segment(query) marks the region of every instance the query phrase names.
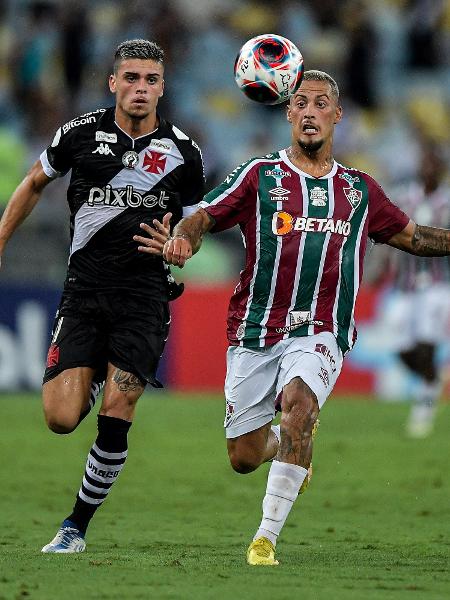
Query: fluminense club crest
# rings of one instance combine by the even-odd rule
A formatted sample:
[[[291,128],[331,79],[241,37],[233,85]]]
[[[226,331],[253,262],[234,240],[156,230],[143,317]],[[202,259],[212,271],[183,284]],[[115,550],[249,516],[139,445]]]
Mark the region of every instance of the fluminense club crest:
[[[349,185],[349,187],[344,187],[343,190],[346,196],[352,207],[356,209],[359,205],[361,201],[362,197],[362,191],[354,188],[354,184],[360,181],[360,177],[352,177],[349,173],[345,172],[339,175],[339,177],[345,180]]]

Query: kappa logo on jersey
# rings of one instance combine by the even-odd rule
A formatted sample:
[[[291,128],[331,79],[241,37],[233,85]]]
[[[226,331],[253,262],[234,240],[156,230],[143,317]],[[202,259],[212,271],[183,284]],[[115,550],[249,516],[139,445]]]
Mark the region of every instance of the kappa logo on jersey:
[[[114,152],[111,149],[107,143],[100,143],[99,146],[91,153],[97,153],[103,155],[110,155],[115,156]]]
[[[351,223],[344,220],[328,218],[300,217],[294,217],[288,213],[283,211],[278,211],[273,214],[272,221],[272,232],[276,235],[285,235],[293,231],[308,232],[320,232],[324,233],[328,232],[342,235],[348,237],[351,232]]]
[[[124,208],[128,207],[135,208],[142,206],[149,208],[159,205],[162,209],[167,209],[167,204],[170,198],[168,194],[163,190],[159,192],[159,196],[152,194],[143,195],[138,192],[130,185],[125,188],[113,188],[108,183],[105,188],[93,187],[90,189],[89,196],[87,203],[89,206],[100,205],[115,206]]]
[[[321,207],[326,206],[327,200],[327,190],[318,186],[316,186],[310,190],[310,200],[313,206]]]
[[[157,152],[147,151],[144,157],[142,168],[146,171],[150,173],[163,174],[165,169],[167,157]]]
[[[95,136],[95,141],[102,142],[113,143],[117,143],[117,134],[113,133],[108,133],[98,130],[100,131],[96,131]]]
[[[339,177],[343,179],[348,182],[350,187],[344,187],[343,190],[346,196],[352,207],[356,209],[359,205],[362,199],[363,192],[359,190],[354,188],[354,184],[360,181],[359,177],[353,177],[348,173],[340,173]]]
[[[285,177],[291,177],[291,172],[285,171],[279,168],[275,168],[273,169],[267,170],[264,172],[265,176],[271,176],[275,178],[275,179],[279,178],[281,179]]]
[[[276,201],[281,201],[288,200],[288,198],[287,194],[291,194],[290,190],[288,190],[280,186],[277,187],[270,190],[269,189],[269,194],[273,194],[270,198],[271,200]]]

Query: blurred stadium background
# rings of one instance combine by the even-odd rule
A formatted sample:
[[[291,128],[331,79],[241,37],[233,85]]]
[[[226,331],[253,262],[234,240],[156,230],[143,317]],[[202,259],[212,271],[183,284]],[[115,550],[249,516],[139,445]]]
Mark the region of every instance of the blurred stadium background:
[[[327,70],[340,84],[345,117],[336,132],[335,153],[337,161],[369,171],[388,192],[416,175],[421,148],[426,139],[438,144],[450,165],[450,2],[446,0],[286,0],[281,3],[263,0],[133,0],[123,1],[1,0],[0,11],[0,211],[27,170],[51,140],[57,127],[77,115],[114,102],[106,86],[115,48],[123,39],[141,37],[155,40],[166,50],[166,90],[159,112],[197,140],[203,150],[209,189],[215,185],[231,170],[246,158],[288,145],[289,134],[282,107],[264,107],[251,103],[238,91],[233,78],[233,63],[238,50],[247,39],[262,32],[281,33],[300,47],[307,67]],[[65,273],[69,239],[65,189],[67,181],[59,180],[46,189],[44,198],[6,248],[0,278],[0,391],[39,389],[50,328]],[[235,231],[208,238],[203,249],[177,277],[186,281],[187,292],[173,307],[173,327],[159,376],[171,390],[219,391],[223,388],[226,306],[242,260],[240,235]],[[358,308],[360,341],[350,355],[336,392],[370,394],[382,398],[407,399],[414,384],[395,357],[387,319],[390,294],[388,283],[370,285],[367,280],[362,290]],[[448,384],[450,377],[450,342],[440,349],[439,359]],[[369,274],[377,260],[374,252],[366,264]]]

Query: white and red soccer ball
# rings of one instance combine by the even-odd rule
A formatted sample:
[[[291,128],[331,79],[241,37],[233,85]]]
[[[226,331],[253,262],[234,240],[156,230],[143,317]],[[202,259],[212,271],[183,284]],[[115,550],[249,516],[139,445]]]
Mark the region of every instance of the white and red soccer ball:
[[[264,34],[252,38],[243,45],[235,61],[234,72],[237,85],[247,97],[259,103],[272,105],[284,102],[297,90],[301,83],[304,71],[303,57],[298,48],[288,39],[276,34]]]

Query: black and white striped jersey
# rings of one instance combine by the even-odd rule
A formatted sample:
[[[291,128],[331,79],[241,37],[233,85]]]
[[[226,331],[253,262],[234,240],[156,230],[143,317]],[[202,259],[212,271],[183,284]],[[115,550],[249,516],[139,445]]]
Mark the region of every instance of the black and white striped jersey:
[[[41,155],[40,159],[45,173],[52,178],[64,175],[71,169],[71,175],[67,196],[70,212],[71,248],[65,289],[78,291],[130,289],[164,298],[167,285],[163,258],[138,252],[133,236],[142,232],[138,226],[142,221],[151,224],[154,218],[161,220],[165,213],[172,212],[172,226],[185,216],[193,212],[204,194],[204,174],[201,151],[194,141],[172,124],[160,118],[158,128],[150,134],[133,139],[115,123],[115,108],[111,107],[85,114],[70,121],[58,129],[51,144]]]

